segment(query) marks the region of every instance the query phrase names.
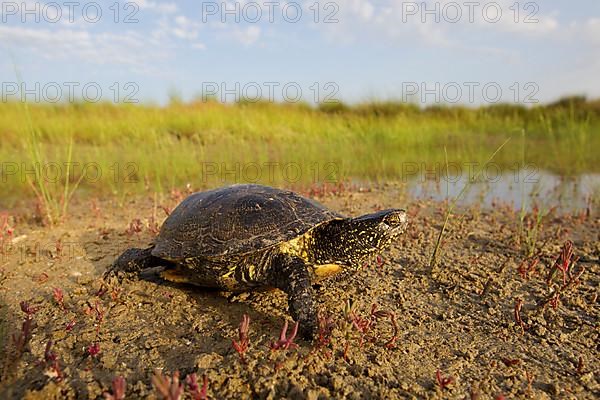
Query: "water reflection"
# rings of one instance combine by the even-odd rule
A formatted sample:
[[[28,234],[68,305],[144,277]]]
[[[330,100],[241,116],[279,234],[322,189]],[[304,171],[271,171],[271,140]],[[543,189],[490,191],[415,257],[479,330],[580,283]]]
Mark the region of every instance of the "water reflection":
[[[458,204],[465,205],[479,204],[488,208],[500,203],[509,204],[519,210],[524,202],[526,208],[530,209],[534,204],[547,208],[554,207],[563,212],[584,209],[593,205],[600,197],[600,174],[585,174],[575,177],[565,177],[538,170],[534,174],[530,171],[513,174],[504,174],[492,180],[482,180],[472,183],[464,194]],[[414,180],[409,183],[409,193],[417,199],[428,199],[439,200],[453,199],[462,191],[469,177],[465,174],[460,176],[441,177],[437,180]]]

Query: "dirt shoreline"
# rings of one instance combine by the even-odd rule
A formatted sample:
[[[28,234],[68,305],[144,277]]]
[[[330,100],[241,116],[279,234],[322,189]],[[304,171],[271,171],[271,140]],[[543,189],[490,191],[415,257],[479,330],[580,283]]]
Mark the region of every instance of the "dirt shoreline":
[[[128,398],[159,398],[150,382],[155,368],[169,375],[178,370],[182,378],[195,372],[200,384],[206,375],[208,398],[453,398],[564,398],[591,399],[600,397],[599,292],[600,218],[599,214],[547,215],[541,228],[537,257],[526,260],[516,241],[518,215],[507,206],[485,211],[471,206],[452,219],[437,266],[432,269],[427,265],[446,210],[443,203],[410,201],[392,186],[371,191],[344,191],[340,193],[322,193],[316,198],[331,208],[351,216],[385,208],[405,206],[412,220],[408,231],[392,248],[348,281],[330,281],[318,287],[320,310],[336,324],[330,335],[313,344],[297,339],[298,348],[272,351],[269,344],[277,339],[287,315],[285,296],[276,291],[232,295],[164,282],[149,273],[141,280],[110,287],[103,286],[99,276],[124,249],[149,244],[165,214],[150,197],[137,197],[120,206],[113,201],[74,203],[68,221],[53,229],[28,221],[28,215],[17,216],[12,237],[2,247],[0,268],[1,332],[3,338],[1,398],[101,398],[115,376],[126,377]],[[556,270],[548,284],[554,262],[567,240],[573,242],[573,253],[581,259],[572,269],[571,284],[563,285],[562,271]],[[250,317],[248,349],[243,363],[232,345],[244,313]],[[388,317],[378,318],[363,337],[356,326],[371,319],[372,305],[394,314],[399,333],[392,344],[393,325]],[[20,355],[16,343],[26,316],[20,304],[23,300],[30,306],[31,336]],[[345,308],[349,299],[354,302],[353,325]],[[181,197],[176,195],[161,204],[170,209]],[[62,290],[64,307],[57,302],[54,288]],[[45,360],[44,353],[49,339],[53,344]]]

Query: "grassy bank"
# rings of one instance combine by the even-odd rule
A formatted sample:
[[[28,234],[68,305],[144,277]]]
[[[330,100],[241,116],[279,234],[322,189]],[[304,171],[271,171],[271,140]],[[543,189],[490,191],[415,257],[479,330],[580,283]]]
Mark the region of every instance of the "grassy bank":
[[[29,105],[27,113],[22,103],[5,103],[0,105],[0,124],[2,172],[2,203],[9,203],[14,198],[33,195],[31,183],[42,178],[50,190],[62,188],[67,177],[75,185],[79,182],[77,192],[126,194],[149,188],[162,192],[191,181],[197,187],[236,181],[255,181],[271,184],[311,183],[344,179],[384,180],[410,178],[432,167],[443,171],[445,146],[450,160],[467,167],[469,163],[483,163],[505,138],[514,137],[494,160],[506,172],[512,172],[522,160],[521,132],[525,132],[526,160],[539,168],[565,175],[600,171],[597,150],[600,146],[600,104],[579,99],[569,99],[554,104],[532,108],[502,105],[472,109],[456,107],[437,107],[421,109],[411,105],[392,103],[372,103],[353,106],[331,105],[317,109],[302,105],[256,104],[178,103],[167,106],[97,104]],[[70,173],[65,165],[71,140],[73,145]],[[32,157],[31,144],[32,132],[39,151],[39,157]],[[37,175],[32,171],[36,162],[40,167]]]

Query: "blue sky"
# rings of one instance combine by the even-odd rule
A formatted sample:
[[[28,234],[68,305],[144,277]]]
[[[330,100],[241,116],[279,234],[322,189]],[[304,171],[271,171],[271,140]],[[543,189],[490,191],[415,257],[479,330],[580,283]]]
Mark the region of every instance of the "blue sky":
[[[298,91],[307,102],[323,101],[328,93],[332,98],[352,102],[371,99],[404,99],[429,104],[437,102],[475,104],[495,102],[550,101],[567,94],[583,94],[600,98],[600,2],[593,0],[570,2],[555,0],[524,1],[500,0],[493,2],[440,1],[412,2],[387,0],[365,1],[272,1],[270,15],[268,1],[217,2],[152,0],[120,1],[115,8],[115,0],[91,2],[40,2],[28,1],[0,1],[0,68],[4,93],[14,89],[16,65],[28,90],[41,92],[40,98],[55,97],[54,89],[61,87],[60,100],[69,99],[69,84],[75,97],[82,97],[83,86],[100,88],[105,99],[113,99],[117,88],[121,97],[131,93],[133,99],[165,103],[170,93],[177,92],[186,100],[217,87],[229,89],[229,96],[217,91],[217,97],[227,101],[244,94],[254,97],[259,89],[264,98],[272,93],[275,100],[294,100]],[[236,3],[239,11],[223,15],[224,8],[234,9]],[[257,4],[262,10],[262,17],[256,18]],[[319,8],[319,20],[315,22],[315,10]],[[303,15],[295,14],[299,4]],[[424,15],[424,7],[434,12]],[[131,23],[123,21],[129,14]],[[514,10],[519,9],[518,22]],[[323,20],[330,14],[329,24]]]

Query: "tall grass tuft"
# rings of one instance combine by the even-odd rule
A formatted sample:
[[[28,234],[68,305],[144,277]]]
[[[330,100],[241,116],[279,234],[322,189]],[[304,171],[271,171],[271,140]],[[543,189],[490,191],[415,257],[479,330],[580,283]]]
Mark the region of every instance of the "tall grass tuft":
[[[518,172],[519,180],[519,186],[521,194],[521,205],[518,216],[518,235],[517,240],[522,249],[525,253],[527,257],[532,257],[535,253],[537,248],[537,244],[542,226],[543,219],[550,212],[542,206],[536,206],[532,207],[531,211],[528,211],[529,206],[528,199],[537,197],[539,191],[534,189],[528,196],[525,187],[525,179],[520,172],[526,168],[526,148],[525,131],[522,129],[521,138],[521,161]]]
[[[510,138],[508,138],[500,145],[476,173],[472,179],[468,177],[467,181],[460,191],[450,202],[446,211],[443,224],[437,237],[429,262],[430,269],[434,269],[437,265],[438,259],[438,254],[441,249],[445,233],[450,219],[457,204],[472,185],[472,183],[478,180],[484,170],[486,165],[489,164],[500,151],[510,140]],[[447,151],[444,147],[445,156],[446,176],[447,185],[449,185],[449,181],[448,172],[449,172]]]
[[[27,181],[35,195],[41,207],[42,217],[43,221],[50,225],[54,225],[65,218],[67,215],[69,203],[83,176],[78,179],[72,187],[70,187],[71,175],[71,169],[73,150],[73,137],[70,137],[65,161],[66,166],[64,179],[61,175],[60,171],[56,182],[49,182],[46,175],[44,177],[42,171],[50,165],[44,155],[44,150],[39,131],[34,126],[28,104],[24,99],[21,101],[27,124],[27,134],[24,140],[24,147],[27,152],[34,171],[34,177],[32,180],[27,174]],[[18,69],[15,64],[15,71],[19,85],[19,91],[22,87],[22,78]]]

